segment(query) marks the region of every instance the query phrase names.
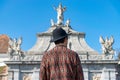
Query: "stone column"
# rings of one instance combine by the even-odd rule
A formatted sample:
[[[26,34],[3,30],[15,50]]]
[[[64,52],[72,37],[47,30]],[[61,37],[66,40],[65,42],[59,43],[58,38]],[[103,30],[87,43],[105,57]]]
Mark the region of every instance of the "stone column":
[[[84,80],[89,80],[88,74],[89,74],[88,70],[87,69],[83,71],[84,73]]]
[[[19,80],[19,70],[15,70],[14,73],[14,80]]]
[[[116,74],[115,70],[111,70],[113,71],[110,71],[110,80],[116,80]]]
[[[104,78],[105,80],[109,80],[110,78],[109,72],[110,71],[106,70],[104,72]]]
[[[33,78],[35,79],[32,79],[32,80],[36,79],[34,80],[39,80],[39,71],[35,71],[33,74]]]

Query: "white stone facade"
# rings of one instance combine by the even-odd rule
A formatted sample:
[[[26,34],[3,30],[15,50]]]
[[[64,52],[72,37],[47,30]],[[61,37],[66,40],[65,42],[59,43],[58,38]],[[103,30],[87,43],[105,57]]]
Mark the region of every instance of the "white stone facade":
[[[83,67],[84,75],[85,80],[117,80],[117,75],[116,75],[117,73],[116,68],[118,61],[115,60],[110,57],[106,57],[102,55],[89,55],[85,54],[87,55],[79,55],[80,59],[81,59],[82,67]],[[24,77],[27,76],[29,77],[30,75],[31,80],[39,80],[40,63],[40,62],[43,55],[38,54],[38,55],[31,54],[27,54],[25,57],[20,59],[20,56],[15,56],[8,61],[6,61],[4,62],[8,65],[9,69],[8,80],[23,80]],[[97,79],[92,79],[94,78],[99,78]]]

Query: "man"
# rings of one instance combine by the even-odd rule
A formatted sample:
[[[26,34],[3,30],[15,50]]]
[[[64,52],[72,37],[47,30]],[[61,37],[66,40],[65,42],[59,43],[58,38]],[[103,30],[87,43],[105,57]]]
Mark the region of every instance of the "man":
[[[57,27],[54,31],[53,29],[53,37],[51,41],[49,42],[54,42],[56,46],[52,49],[49,51],[44,53],[40,67],[40,80],[84,80],[82,68],[80,60],[77,53],[67,48],[68,36],[68,35],[61,27]]]

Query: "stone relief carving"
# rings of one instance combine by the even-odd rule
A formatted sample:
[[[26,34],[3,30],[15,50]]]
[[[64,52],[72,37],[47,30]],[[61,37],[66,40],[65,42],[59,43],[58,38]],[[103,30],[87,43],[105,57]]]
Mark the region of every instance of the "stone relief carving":
[[[99,73],[96,74],[95,72],[92,77],[92,80],[100,80],[101,76],[101,74]]]
[[[25,74],[23,77],[23,80],[32,80],[32,78],[29,74]]]
[[[43,55],[24,55],[23,53],[24,57],[14,56],[9,59],[12,61],[20,61],[18,60],[25,61],[41,61]]]
[[[24,57],[14,56],[11,58],[9,59],[12,61],[20,61],[18,60],[25,61],[41,61],[43,55],[24,55]],[[88,55],[90,56],[84,55],[79,55],[79,58],[82,60],[109,60],[113,59],[113,56],[111,55],[107,56],[101,55]]]
[[[93,80],[100,80],[100,76],[93,76]]]
[[[87,55],[79,55],[79,58],[82,60],[87,60]]]
[[[23,57],[24,55],[22,49],[21,51],[22,38],[21,36],[18,40],[15,38],[14,39],[10,38],[9,41],[8,54],[10,54],[10,57],[13,57],[14,55],[18,55]]]
[[[66,7],[62,8],[62,4],[59,4],[59,7],[57,8],[54,7],[54,8],[57,12],[57,21],[58,19],[57,24],[60,25],[61,25],[64,19],[63,14],[63,13],[66,9]]]
[[[49,20],[51,21],[51,26],[54,26],[55,24],[53,20],[54,19]]]
[[[100,60],[104,58],[103,56],[99,55],[89,55],[88,58],[90,60]]]
[[[104,40],[101,35],[99,40],[102,46],[102,53],[106,55],[109,54],[114,54],[114,50],[113,50],[112,46],[114,42],[114,40],[112,36],[111,35],[110,39],[107,38]]]
[[[70,26],[70,22],[69,18],[66,22],[66,26],[69,27]]]

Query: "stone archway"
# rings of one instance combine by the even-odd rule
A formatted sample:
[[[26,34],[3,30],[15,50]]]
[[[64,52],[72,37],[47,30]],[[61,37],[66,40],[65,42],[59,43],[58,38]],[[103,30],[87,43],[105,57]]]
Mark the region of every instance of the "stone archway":
[[[0,62],[0,80],[8,80],[8,67],[4,62]]]

